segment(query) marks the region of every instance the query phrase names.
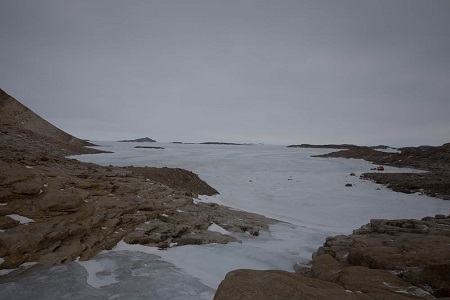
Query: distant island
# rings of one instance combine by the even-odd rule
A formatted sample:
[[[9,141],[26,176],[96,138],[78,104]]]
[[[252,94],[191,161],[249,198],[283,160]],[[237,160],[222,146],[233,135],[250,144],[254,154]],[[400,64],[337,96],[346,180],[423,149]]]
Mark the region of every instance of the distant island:
[[[305,144],[302,144],[298,145],[290,145],[286,147],[295,148],[315,148],[336,149],[352,149],[363,148],[380,149],[384,149],[393,148],[385,145],[371,146],[360,146],[352,144],[327,144],[321,145]]]
[[[254,144],[244,143],[235,143],[219,142],[203,142],[198,144],[218,145],[236,145],[243,146],[241,145],[247,146],[252,145]]]
[[[144,138],[140,138],[132,140],[122,140],[118,142],[155,142],[157,141],[150,138],[146,137]]]
[[[163,147],[159,147],[143,146],[136,146],[133,148],[142,149],[166,149]]]

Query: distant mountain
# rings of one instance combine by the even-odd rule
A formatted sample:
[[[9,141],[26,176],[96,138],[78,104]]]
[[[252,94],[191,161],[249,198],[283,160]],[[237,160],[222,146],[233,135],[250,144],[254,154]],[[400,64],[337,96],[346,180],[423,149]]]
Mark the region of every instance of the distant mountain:
[[[150,138],[146,137],[144,138],[140,138],[132,140],[122,140],[118,142],[155,142],[157,141]]]

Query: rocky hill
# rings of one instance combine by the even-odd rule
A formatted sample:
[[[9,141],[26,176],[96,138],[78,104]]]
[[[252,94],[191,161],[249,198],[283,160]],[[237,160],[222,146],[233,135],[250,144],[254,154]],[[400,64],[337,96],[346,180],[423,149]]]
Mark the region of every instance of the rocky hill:
[[[101,151],[90,149],[85,147],[94,145],[79,139],[59,129],[40,117],[18,101],[0,89],[0,131],[3,147],[12,147],[10,151],[16,151],[12,149],[24,149],[34,147],[34,151],[44,155],[50,153],[54,155],[62,156],[72,154],[97,153]]]

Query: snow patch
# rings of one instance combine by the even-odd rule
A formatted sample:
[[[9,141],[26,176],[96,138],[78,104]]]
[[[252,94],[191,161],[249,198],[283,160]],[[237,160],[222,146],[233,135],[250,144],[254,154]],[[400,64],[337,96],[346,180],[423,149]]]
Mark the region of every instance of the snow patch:
[[[231,233],[227,231],[227,230],[220,226],[214,223],[208,227],[208,229],[209,231],[218,232],[225,235],[229,235]]]
[[[34,220],[23,216],[21,216],[17,214],[9,214],[11,215],[6,215],[6,216],[11,218],[15,220],[20,222],[20,224],[27,224],[31,222],[35,222]]]

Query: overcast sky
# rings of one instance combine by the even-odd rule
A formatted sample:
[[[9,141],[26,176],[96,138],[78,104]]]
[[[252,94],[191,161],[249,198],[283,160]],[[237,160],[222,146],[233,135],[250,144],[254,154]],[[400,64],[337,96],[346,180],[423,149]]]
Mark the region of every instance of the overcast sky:
[[[326,143],[384,144],[399,146],[428,144],[439,145],[450,141],[450,1],[440,0],[363,0],[249,1],[181,0],[177,1],[53,0],[1,0],[0,8],[0,87],[34,111],[62,129],[79,137],[96,140],[113,140],[148,136],[159,141],[199,142],[204,141],[251,142],[271,144]]]

